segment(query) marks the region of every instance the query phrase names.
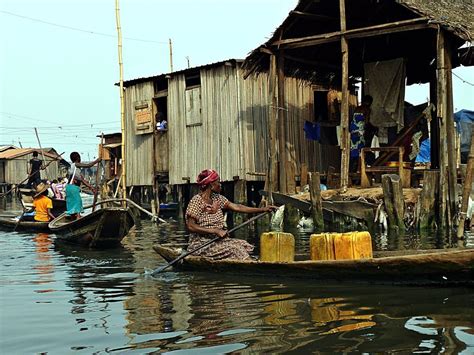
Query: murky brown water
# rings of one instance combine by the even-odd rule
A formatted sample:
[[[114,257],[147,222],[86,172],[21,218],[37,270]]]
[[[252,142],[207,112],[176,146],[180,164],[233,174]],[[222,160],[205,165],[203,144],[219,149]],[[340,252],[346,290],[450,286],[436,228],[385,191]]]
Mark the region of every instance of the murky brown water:
[[[391,351],[472,354],[474,350],[474,289],[460,288],[415,288],[365,285],[324,284],[301,280],[297,281],[274,277],[260,278],[204,273],[165,272],[156,279],[146,276],[144,270],[157,268],[165,263],[150,249],[155,242],[185,243],[183,225],[176,223],[158,227],[145,221],[140,231],[134,231],[124,242],[122,248],[104,251],[91,251],[54,244],[54,235],[0,231],[0,308],[0,348],[4,354],[46,353],[51,354],[156,353],[280,353],[387,352]],[[376,239],[376,246],[381,249],[406,245],[432,246],[443,242],[433,236],[396,238],[383,236]],[[307,234],[296,237],[299,254],[307,251]],[[253,235],[246,230],[241,235]]]

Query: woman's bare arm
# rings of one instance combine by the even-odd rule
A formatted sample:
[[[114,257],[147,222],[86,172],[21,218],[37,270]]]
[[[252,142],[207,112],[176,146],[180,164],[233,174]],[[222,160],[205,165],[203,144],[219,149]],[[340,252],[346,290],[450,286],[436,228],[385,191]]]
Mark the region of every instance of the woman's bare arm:
[[[226,208],[230,210],[235,212],[246,213],[260,213],[274,211],[277,209],[275,206],[268,206],[260,208],[251,207],[239,204],[236,204],[229,201],[226,206]]]

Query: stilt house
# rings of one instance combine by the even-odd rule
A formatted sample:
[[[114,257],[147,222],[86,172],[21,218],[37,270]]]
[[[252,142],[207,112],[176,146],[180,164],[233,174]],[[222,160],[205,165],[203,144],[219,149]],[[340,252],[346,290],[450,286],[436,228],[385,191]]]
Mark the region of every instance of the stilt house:
[[[292,114],[290,90],[285,86],[289,77],[325,84],[331,79],[342,92],[342,101],[340,119],[340,186],[344,188],[350,185],[349,163],[350,141],[349,126],[351,117],[349,104],[350,86],[358,82],[362,83],[362,92],[378,96],[378,103],[375,99],[371,118],[377,118],[381,129],[396,127],[396,134],[401,136],[408,128],[399,113],[402,109],[405,84],[430,83],[430,100],[434,109],[428,113],[431,145],[431,168],[439,171],[439,205],[442,227],[450,224],[457,208],[457,179],[455,130],[453,119],[452,69],[460,65],[472,65],[473,49],[469,47],[474,35],[474,3],[470,0],[435,0],[431,1],[411,0],[300,0],[296,7],[276,30],[270,39],[252,52],[246,59],[243,65],[247,77],[263,73],[275,85],[268,88],[268,102],[272,102],[268,118],[269,135],[276,138],[270,146],[271,167],[280,174],[271,174],[270,185],[274,191],[291,192],[288,188],[288,182],[292,179],[286,166],[293,161],[295,153],[287,135],[288,115]],[[394,169],[374,163],[369,169],[372,173],[399,172],[402,160]],[[394,75],[380,68],[397,61],[400,74],[396,80]],[[396,149],[400,145],[397,137],[386,145]],[[389,89],[397,85],[396,95],[389,95]],[[390,153],[381,151],[385,157]],[[361,169],[366,168],[363,161]]]
[[[141,194],[156,195],[157,184],[164,183],[180,187],[194,183],[199,172],[209,167],[218,170],[222,181],[238,186],[243,193],[235,199],[245,203],[246,186],[252,184],[262,188],[271,158],[269,148],[275,138],[270,135],[269,116],[284,111],[288,121],[285,143],[292,153],[292,161],[283,168],[298,176],[301,169],[322,170],[331,165],[339,165],[339,154],[336,142],[324,149],[318,141],[305,139],[303,128],[306,121],[313,122],[315,115],[315,98],[321,87],[313,85],[312,80],[304,80],[289,76],[283,78],[286,101],[284,106],[278,107],[268,94],[275,85],[266,74],[244,78],[241,60],[233,59],[161,75],[125,81],[125,110],[126,182],[132,191],[143,190]]]

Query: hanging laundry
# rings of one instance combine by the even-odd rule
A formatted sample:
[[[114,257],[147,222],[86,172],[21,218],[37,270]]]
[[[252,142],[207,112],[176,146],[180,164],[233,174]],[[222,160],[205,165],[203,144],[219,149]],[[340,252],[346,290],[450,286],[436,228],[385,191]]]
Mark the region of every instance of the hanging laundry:
[[[306,139],[318,141],[320,140],[320,125],[317,123],[313,122],[305,121],[304,126],[304,130]]]
[[[371,116],[370,121],[374,126],[381,127],[390,127],[397,126],[399,132],[403,128],[404,124],[403,112],[404,108],[405,84],[406,75],[405,64],[403,58],[399,58],[393,60],[368,63],[364,63],[364,73],[365,77],[364,84],[364,93],[373,97],[373,102],[371,108]],[[384,143],[382,137],[379,136],[381,143]]]

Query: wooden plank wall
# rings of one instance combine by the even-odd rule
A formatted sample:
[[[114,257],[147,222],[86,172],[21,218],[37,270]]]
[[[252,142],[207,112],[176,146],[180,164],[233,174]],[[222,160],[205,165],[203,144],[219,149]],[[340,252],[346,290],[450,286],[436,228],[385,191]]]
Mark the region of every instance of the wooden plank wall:
[[[127,186],[133,186],[152,185],[153,179],[153,134],[135,135],[135,108],[134,103],[137,101],[149,101],[150,105],[153,94],[153,83],[150,81],[125,88],[125,126],[126,162]]]

